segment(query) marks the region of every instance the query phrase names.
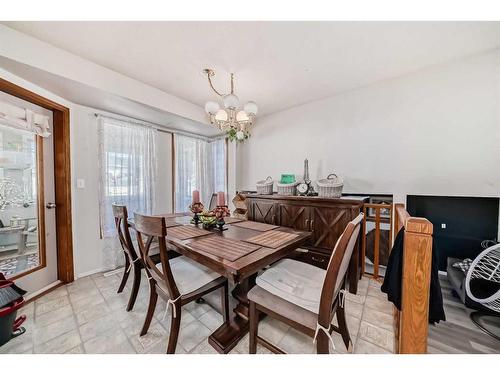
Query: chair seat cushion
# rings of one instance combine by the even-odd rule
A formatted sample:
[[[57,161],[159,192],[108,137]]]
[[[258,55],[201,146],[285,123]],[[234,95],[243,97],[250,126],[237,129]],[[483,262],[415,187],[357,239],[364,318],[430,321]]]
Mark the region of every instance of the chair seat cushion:
[[[301,262],[289,259],[283,259],[276,263],[270,268],[257,277],[256,282],[257,285],[268,292],[281,298],[284,300],[317,314],[319,310],[320,300],[323,283],[326,276],[326,270]]]
[[[307,328],[311,331],[310,334],[313,335],[318,321],[318,315],[302,307],[287,301],[271,293],[257,285],[256,285],[247,294],[248,299],[265,308],[272,312],[295,322]]]
[[[219,274],[185,256],[180,256],[169,260],[172,273],[178,289],[182,296],[190,293],[221,277]],[[162,265],[160,263],[156,265],[159,270],[162,271]]]

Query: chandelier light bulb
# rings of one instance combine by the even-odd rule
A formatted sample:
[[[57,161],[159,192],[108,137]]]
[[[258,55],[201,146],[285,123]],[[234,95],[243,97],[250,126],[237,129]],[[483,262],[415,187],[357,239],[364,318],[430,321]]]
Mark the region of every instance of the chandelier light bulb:
[[[205,110],[207,114],[212,115],[216,113],[220,109],[220,105],[216,102],[212,101],[208,101],[205,105]]]
[[[249,115],[256,116],[258,111],[258,108],[256,103],[252,101],[248,101],[244,106],[244,111]]]
[[[238,122],[249,121],[249,118],[246,112],[242,110],[238,112],[236,116],[236,119]]]
[[[228,116],[227,112],[223,109],[219,109],[216,113],[215,118],[216,120],[221,121],[226,121],[228,120]]]
[[[234,109],[238,107],[239,105],[239,100],[237,96],[233,94],[228,94],[223,97],[223,101],[225,108],[230,109]]]

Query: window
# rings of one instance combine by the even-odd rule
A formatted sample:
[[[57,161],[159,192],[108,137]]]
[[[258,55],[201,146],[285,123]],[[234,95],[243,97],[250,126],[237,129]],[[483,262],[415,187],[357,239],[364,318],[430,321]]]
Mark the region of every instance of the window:
[[[135,212],[151,214],[154,200],[156,167],[155,145],[156,129],[138,124],[103,117],[99,117],[100,188],[100,202],[101,230],[103,237],[115,237],[116,231],[111,205],[115,203],[126,205],[130,216]]]
[[[210,142],[201,139],[180,135],[175,135],[175,212],[182,212],[187,211],[192,199],[192,191],[196,189],[200,191],[202,201],[207,208],[209,204],[212,194],[221,191],[226,191],[226,143],[224,139],[215,140]]]

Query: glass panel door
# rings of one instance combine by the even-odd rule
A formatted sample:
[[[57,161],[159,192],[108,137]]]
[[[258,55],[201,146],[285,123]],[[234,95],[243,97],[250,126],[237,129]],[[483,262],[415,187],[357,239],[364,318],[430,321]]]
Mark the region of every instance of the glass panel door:
[[[0,125],[0,270],[7,278],[18,277],[29,272],[45,266],[44,214],[40,207],[43,203],[43,175],[40,180],[40,171],[44,171],[42,167],[43,153],[43,143],[41,139],[32,133]]]

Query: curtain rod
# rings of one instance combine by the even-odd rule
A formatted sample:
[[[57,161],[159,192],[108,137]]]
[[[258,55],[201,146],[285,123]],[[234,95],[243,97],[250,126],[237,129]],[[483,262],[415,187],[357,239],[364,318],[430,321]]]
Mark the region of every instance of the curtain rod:
[[[209,142],[217,140],[221,138],[225,138],[225,135],[219,135],[211,137],[201,135],[194,133],[179,130],[168,128],[160,124],[155,123],[139,119],[133,117],[116,114],[109,115],[95,112],[94,115],[96,117],[100,117],[112,119],[119,121],[129,122],[138,124],[144,126],[153,128],[160,132],[171,134],[177,134],[199,139],[204,140]]]

